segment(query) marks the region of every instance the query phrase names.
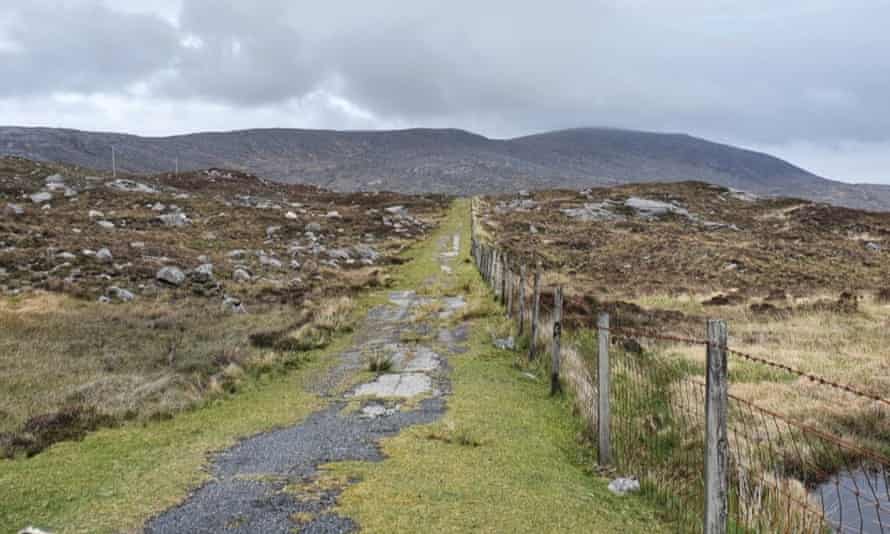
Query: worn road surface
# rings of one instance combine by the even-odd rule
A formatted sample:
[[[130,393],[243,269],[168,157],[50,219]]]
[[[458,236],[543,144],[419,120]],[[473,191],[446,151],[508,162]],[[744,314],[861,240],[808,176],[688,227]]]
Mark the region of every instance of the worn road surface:
[[[443,415],[450,390],[448,375],[448,356],[462,351],[467,337],[466,326],[448,327],[440,326],[438,319],[446,319],[465,304],[461,298],[434,298],[418,296],[414,291],[391,292],[388,304],[371,309],[355,335],[353,345],[338,355],[339,363],[312,388],[314,392],[330,400],[327,406],[296,425],[251,437],[214,456],[209,467],[213,479],[197,490],[183,503],[150,520],[145,527],[146,533],[289,533],[345,533],[359,530],[355,522],[332,511],[340,489],[319,490],[311,485],[320,465],[340,461],[380,461],[379,440],[412,425],[430,423]],[[366,370],[368,355],[381,352],[389,356],[393,364],[391,370],[368,382],[343,390],[359,372]],[[441,271],[430,277],[449,277],[460,248],[460,234],[440,239],[437,255]],[[420,313],[424,310],[435,310],[433,315]]]

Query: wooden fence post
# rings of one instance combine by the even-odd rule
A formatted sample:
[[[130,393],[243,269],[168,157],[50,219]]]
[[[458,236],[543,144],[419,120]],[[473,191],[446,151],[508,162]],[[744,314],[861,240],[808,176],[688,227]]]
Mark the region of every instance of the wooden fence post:
[[[609,317],[608,313],[601,313],[598,318],[597,326],[598,330],[598,404],[597,408],[598,418],[598,452],[599,464],[603,466],[611,464],[610,400],[610,375],[609,346],[610,342]]]
[[[519,294],[519,315],[518,336],[522,336],[524,332],[524,326],[526,314],[526,294],[525,290],[526,282],[526,267],[524,263],[520,267]]]
[[[507,267],[509,259],[505,251],[502,255],[499,284],[500,290],[500,300],[501,304],[506,304],[506,293],[507,271]]]
[[[559,377],[560,371],[560,361],[561,333],[562,327],[561,323],[562,313],[562,287],[557,287],[555,291],[554,306],[553,340],[551,369],[551,395],[555,395],[561,392],[561,386]]]
[[[707,324],[708,342],[707,352],[706,405],[705,495],[704,534],[723,534],[727,533],[728,513],[728,446],[727,423],[728,404],[727,355],[727,327],[725,321],[709,320]]]
[[[539,260],[536,265],[536,269],[533,278],[533,297],[532,314],[530,326],[529,361],[533,361],[536,356],[535,351],[538,328],[540,305],[540,293],[541,261]]]
[[[514,296],[514,277],[512,269],[508,264],[507,268],[507,272],[506,281],[505,285],[507,293],[507,305],[506,314],[508,318],[512,319],[513,312]]]

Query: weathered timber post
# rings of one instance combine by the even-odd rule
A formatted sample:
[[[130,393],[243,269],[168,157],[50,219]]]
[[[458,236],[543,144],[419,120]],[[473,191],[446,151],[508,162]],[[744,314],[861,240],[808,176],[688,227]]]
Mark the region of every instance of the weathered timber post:
[[[502,252],[502,257],[500,275],[499,285],[500,289],[500,300],[501,304],[506,304],[506,293],[507,271],[507,267],[509,260],[509,258],[506,252]]]
[[[520,267],[519,294],[519,313],[518,336],[522,336],[524,332],[524,326],[526,314],[526,267],[524,263]]]
[[[540,289],[541,263],[539,260],[536,265],[536,269],[533,278],[533,299],[532,314],[530,328],[529,361],[533,361],[536,356],[535,352],[539,318],[540,304]]]
[[[611,465],[611,437],[610,424],[611,420],[610,409],[610,375],[609,346],[610,342],[609,317],[608,313],[601,313],[598,318],[597,326],[598,332],[598,400],[597,406],[598,428],[598,454],[599,464],[603,466]]]
[[[559,375],[560,371],[560,359],[562,320],[562,299],[563,301],[562,287],[557,287],[555,291],[553,325],[553,340],[551,370],[551,395],[555,395],[561,392],[561,387]]]
[[[727,327],[725,322],[720,320],[709,320],[707,324],[708,341],[707,354],[706,401],[705,409],[706,419],[705,482],[704,534],[723,534],[727,533],[728,515],[728,443],[727,426],[728,406],[727,353]]]
[[[513,312],[514,296],[514,285],[515,281],[513,272],[511,267],[508,264],[507,271],[507,278],[506,282],[507,294],[507,308],[506,313],[507,317],[512,319]]]

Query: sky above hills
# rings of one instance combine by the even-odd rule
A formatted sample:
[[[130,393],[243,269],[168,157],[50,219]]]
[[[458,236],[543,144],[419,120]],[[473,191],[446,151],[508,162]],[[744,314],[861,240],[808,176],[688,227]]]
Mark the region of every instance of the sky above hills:
[[[126,2],[91,0],[0,0],[0,124],[110,130],[152,135],[258,127],[372,129],[423,126],[464,128],[497,138],[577,126],[605,126],[683,132],[770,152],[819,174],[839,180],[890,183],[890,31],[890,0],[671,0],[554,0],[550,2],[379,0],[373,2],[261,0],[130,0]]]

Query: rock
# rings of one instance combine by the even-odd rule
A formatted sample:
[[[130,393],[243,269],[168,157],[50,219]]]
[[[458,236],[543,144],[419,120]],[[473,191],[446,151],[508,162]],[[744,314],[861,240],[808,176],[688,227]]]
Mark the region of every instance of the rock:
[[[511,336],[506,338],[496,339],[494,341],[494,346],[499,349],[504,350],[514,350],[515,346],[515,339]]]
[[[233,273],[232,277],[234,281],[239,282],[249,282],[252,278],[251,274],[247,270],[242,268],[237,268]]]
[[[201,264],[211,263],[211,259],[206,255],[199,255],[197,259],[197,261]]]
[[[267,239],[270,239],[274,237],[274,235],[280,231],[282,227],[280,226],[269,226],[266,230],[266,235]]]
[[[66,178],[60,174],[53,174],[45,178],[45,183],[49,185],[50,184],[62,184],[66,182]]]
[[[128,290],[113,286],[108,289],[109,295],[114,298],[123,302],[132,302],[135,298],[135,294]]]
[[[326,214],[326,218],[330,219],[341,218],[342,218],[338,211],[334,210],[335,211],[331,211]]]
[[[32,526],[29,526],[19,531],[18,530],[18,534],[51,534],[51,533]]]
[[[145,184],[130,180],[122,179],[118,179],[106,184],[107,187],[122,191],[144,193],[157,193],[157,190]]]
[[[96,253],[96,259],[104,263],[109,263],[113,261],[113,256],[108,248],[100,248]]]
[[[530,194],[528,190],[522,189],[523,190],[519,190],[518,195],[519,197],[526,198],[530,197]]]
[[[622,216],[610,210],[614,207],[613,203],[607,201],[600,203],[587,203],[578,208],[565,208],[560,210],[563,214],[570,218],[579,220],[583,222],[598,221],[612,221],[623,220]]]
[[[22,207],[16,204],[8,203],[4,209],[4,214],[11,216],[20,216],[24,215],[25,211]]]
[[[869,250],[874,252],[878,252],[882,250],[882,248],[880,244],[875,242],[868,242],[865,244],[865,248]]]
[[[648,218],[658,217],[670,214],[676,214],[686,217],[690,216],[689,212],[685,209],[670,203],[645,199],[637,197],[631,197],[624,201],[624,206],[637,212],[641,217]]]
[[[103,295],[99,297],[97,301],[102,304],[107,304],[111,302],[111,299],[108,297],[104,295]]]
[[[279,260],[270,256],[264,255],[260,255],[259,260],[260,264],[267,267],[271,267],[277,269],[283,268],[283,263]]]
[[[163,203],[157,202],[150,208],[154,211],[159,212],[163,212],[167,207]]]
[[[62,252],[58,254],[57,253],[56,258],[61,259],[67,261],[72,261],[76,259],[78,257],[74,254],[69,252]]]
[[[29,197],[32,202],[36,204],[39,204],[51,201],[53,197],[50,192],[41,192],[30,195]]]
[[[363,244],[358,244],[353,247],[353,249],[359,258],[372,261],[376,261],[380,255],[374,248],[369,245]]]
[[[305,231],[310,232],[317,233],[321,232],[322,228],[320,224],[316,222],[311,222],[311,223],[306,224]]]
[[[175,212],[177,213],[172,213],[161,215],[158,218],[164,225],[174,227],[181,227],[187,225],[191,223],[191,221],[185,214],[180,212]]]
[[[229,296],[225,296],[223,300],[222,306],[224,311],[229,311],[235,313],[246,313],[246,310],[243,305],[240,299],[233,297]]]
[[[640,491],[640,485],[639,481],[633,478],[616,478],[609,483],[608,488],[613,494],[621,496],[631,493],[635,493]]]
[[[298,215],[292,211],[289,211],[285,214],[285,218],[289,220],[294,220],[298,219]]]
[[[213,278],[214,275],[213,270],[213,265],[209,263],[205,263],[196,268],[194,272],[208,277]]]
[[[157,273],[156,277],[158,280],[174,286],[180,286],[186,279],[185,273],[179,268],[171,266],[161,268]]]
[[[350,257],[349,252],[345,249],[339,248],[341,249],[333,249],[328,251],[327,254],[330,258],[337,260],[348,260]]]
[[[534,224],[530,224],[529,228],[529,232],[533,235],[535,235],[539,233],[538,229],[537,228]]]
[[[140,241],[135,241],[137,242],[131,242],[130,244],[130,248],[141,249],[145,247],[145,243]]]
[[[109,221],[103,220],[101,220],[97,222],[98,226],[99,226],[105,229],[113,229],[115,228],[115,224]]]
[[[241,249],[237,249],[229,252],[227,255],[230,259],[241,259],[246,255],[246,251]]]
[[[404,206],[400,205],[395,205],[397,206],[393,206],[385,208],[384,209],[385,212],[395,215],[400,215],[407,214],[407,211]]]
[[[77,196],[78,195],[78,191],[74,189],[69,187],[65,187],[64,189],[64,193],[63,193],[65,198],[73,198]]]
[[[90,219],[99,218],[104,218],[105,216],[103,212],[96,210],[91,210],[88,212],[88,216]]]

